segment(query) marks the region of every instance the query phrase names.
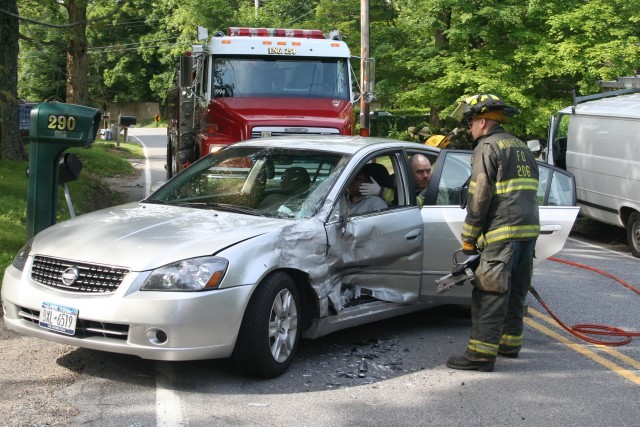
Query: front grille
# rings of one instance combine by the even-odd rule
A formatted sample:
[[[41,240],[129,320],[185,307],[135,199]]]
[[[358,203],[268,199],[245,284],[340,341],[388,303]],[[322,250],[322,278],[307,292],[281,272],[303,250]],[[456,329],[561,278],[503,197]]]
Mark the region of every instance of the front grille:
[[[115,291],[121,283],[125,276],[129,273],[128,269],[63,260],[49,257],[39,256],[35,256],[33,265],[31,271],[31,277],[34,281],[43,285],[72,292],[85,293],[111,293]]]
[[[305,135],[339,135],[339,130],[335,128],[309,127],[298,127],[293,126],[289,127],[256,127],[252,128],[251,138],[260,138],[265,131],[269,136]]]
[[[102,337],[120,340],[127,340],[129,325],[99,322],[77,318],[76,329],[74,337],[79,338]],[[40,312],[36,310],[32,310],[27,308],[21,307],[19,314],[22,319],[38,325]]]

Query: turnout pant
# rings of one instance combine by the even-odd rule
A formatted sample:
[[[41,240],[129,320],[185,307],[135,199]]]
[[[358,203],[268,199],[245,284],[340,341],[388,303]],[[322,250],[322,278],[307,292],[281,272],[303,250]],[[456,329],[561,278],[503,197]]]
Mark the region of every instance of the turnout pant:
[[[499,347],[518,352],[522,345],[523,335],[523,321],[525,300],[531,282],[534,251],[536,240],[535,240],[500,242],[487,245],[481,255],[472,294],[472,327],[468,347],[464,356],[471,360],[486,359],[495,359]]]

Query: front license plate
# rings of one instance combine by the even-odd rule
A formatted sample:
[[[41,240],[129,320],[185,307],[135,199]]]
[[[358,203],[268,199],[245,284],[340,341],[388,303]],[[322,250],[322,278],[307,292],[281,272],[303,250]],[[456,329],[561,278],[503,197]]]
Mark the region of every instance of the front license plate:
[[[78,309],[66,307],[53,304],[47,302],[43,302],[39,320],[39,325],[44,328],[69,335],[74,335],[75,333]]]

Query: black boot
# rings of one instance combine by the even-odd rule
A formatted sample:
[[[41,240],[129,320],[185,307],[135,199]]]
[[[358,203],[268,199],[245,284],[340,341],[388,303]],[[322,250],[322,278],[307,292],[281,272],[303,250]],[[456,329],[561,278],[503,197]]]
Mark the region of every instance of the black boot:
[[[477,370],[483,372],[493,372],[495,365],[495,359],[490,358],[477,360],[470,360],[463,356],[451,356],[446,363],[446,366],[452,369],[465,370]]]
[[[518,358],[519,352],[520,349],[518,347],[514,347],[505,345],[500,345],[498,349],[498,354],[505,357],[510,358]]]

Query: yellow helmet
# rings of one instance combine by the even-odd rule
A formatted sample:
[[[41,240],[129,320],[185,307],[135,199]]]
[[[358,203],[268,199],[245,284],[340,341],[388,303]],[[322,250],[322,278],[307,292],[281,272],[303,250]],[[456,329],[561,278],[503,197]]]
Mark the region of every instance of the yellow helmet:
[[[482,114],[486,114],[488,118],[502,122],[506,121],[506,117],[512,116],[521,113],[518,109],[507,105],[506,103],[496,96],[491,94],[479,94],[467,98],[459,104],[452,114],[453,117],[460,121],[462,125],[466,126],[471,122],[472,118]]]

